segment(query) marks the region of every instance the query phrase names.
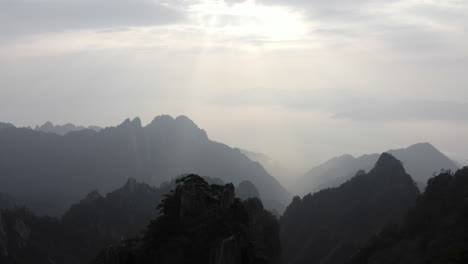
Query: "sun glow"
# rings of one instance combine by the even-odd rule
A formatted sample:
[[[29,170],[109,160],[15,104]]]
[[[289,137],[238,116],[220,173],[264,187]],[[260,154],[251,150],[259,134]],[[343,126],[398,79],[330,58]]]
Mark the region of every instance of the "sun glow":
[[[193,19],[196,20],[206,34],[216,37],[235,39],[253,42],[269,42],[296,41],[303,37],[308,31],[307,24],[303,21],[301,13],[285,8],[261,5],[252,0],[248,0],[241,3],[232,4],[228,4],[224,1],[214,0],[205,0],[192,7],[192,11]]]

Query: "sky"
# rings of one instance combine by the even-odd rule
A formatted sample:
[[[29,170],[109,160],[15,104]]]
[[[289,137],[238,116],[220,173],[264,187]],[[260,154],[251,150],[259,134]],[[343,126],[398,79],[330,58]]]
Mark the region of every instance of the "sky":
[[[60,124],[113,126],[138,115],[146,124],[159,114],[186,115],[206,131],[211,139],[233,146],[264,153],[299,170],[305,170],[334,156],[348,153],[354,155],[379,152],[420,142],[430,142],[449,156],[460,161],[468,161],[468,1],[463,0],[143,0],[0,0],[0,120],[20,126],[33,126],[49,121]]]

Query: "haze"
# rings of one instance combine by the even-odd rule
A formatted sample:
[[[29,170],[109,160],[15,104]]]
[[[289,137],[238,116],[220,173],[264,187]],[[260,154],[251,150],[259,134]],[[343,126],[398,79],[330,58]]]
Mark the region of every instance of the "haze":
[[[468,5],[465,0],[346,1],[266,0],[248,1],[170,0],[165,1],[135,0],[0,0],[0,120],[22,126],[32,126],[49,121],[60,124],[71,122],[80,125],[114,126],[128,117],[140,116],[146,124],[157,114],[187,115],[206,131],[211,139],[248,150],[263,153],[301,170],[343,153],[358,155],[407,146],[416,142],[431,142],[447,155],[456,160],[468,160],[468,142],[460,138],[468,133]]]

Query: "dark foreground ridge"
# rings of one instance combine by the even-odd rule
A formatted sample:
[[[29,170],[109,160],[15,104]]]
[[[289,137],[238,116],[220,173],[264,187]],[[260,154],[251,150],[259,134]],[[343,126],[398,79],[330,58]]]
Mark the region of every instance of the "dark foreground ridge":
[[[261,201],[257,198],[253,198],[242,201],[235,197],[233,184],[219,185],[209,185],[202,177],[195,175],[190,175],[178,180],[176,189],[165,196],[158,208],[161,210],[161,215],[149,224],[142,238],[124,241],[120,245],[110,247],[102,251],[96,259],[93,264],[116,264],[121,263],[132,264],[159,263],[163,264],[176,263],[227,263],[238,264],[261,263],[280,263],[281,259],[279,236],[279,226],[275,217],[264,209]]]
[[[352,259],[351,263],[356,264],[378,263],[383,264],[411,263],[416,264],[443,264],[468,263],[468,166],[454,173],[446,172],[442,173],[428,181],[428,185],[424,194],[419,198],[415,207],[409,211],[401,225],[390,225],[381,232],[378,236],[371,239],[368,245],[364,248]]]
[[[13,203],[8,203],[8,197],[0,195],[0,202],[5,199],[7,202],[0,213],[0,264],[76,264],[91,263],[99,252],[107,246],[141,235],[150,221],[160,215],[156,207],[168,193],[176,188],[176,181],[167,182],[156,188],[129,178],[124,186],[103,196],[96,191],[90,192],[87,196],[68,210],[61,219],[49,217],[38,217],[24,208],[19,208]],[[234,189],[240,199],[246,199],[250,197],[258,197],[258,192],[253,184],[249,182],[243,182]],[[220,179],[204,177],[204,180],[210,184],[225,185]],[[246,209],[253,208],[259,212],[263,210],[255,207],[262,205],[254,198]],[[269,216],[266,212],[263,216]]]
[[[366,243],[370,236],[380,231],[389,221],[398,222],[417,199],[419,191],[412,179],[405,171],[400,161],[389,154],[383,153],[372,170],[368,173],[361,171],[349,181],[336,188],[323,190],[313,195],[309,194],[302,199],[296,196],[289,206],[280,221],[281,225],[281,237],[286,263],[303,264],[310,263],[333,264],[343,264]]]

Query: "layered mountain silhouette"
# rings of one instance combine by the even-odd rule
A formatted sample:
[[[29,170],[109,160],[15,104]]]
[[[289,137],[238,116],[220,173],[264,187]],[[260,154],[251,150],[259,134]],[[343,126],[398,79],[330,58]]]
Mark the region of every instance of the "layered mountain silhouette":
[[[95,260],[94,264],[117,264],[121,263],[132,264],[159,263],[163,264],[176,263],[180,264],[189,263],[205,263],[209,264],[226,263],[239,264],[258,263],[273,264],[281,262],[281,253],[278,222],[272,214],[266,211],[258,198],[253,198],[242,201],[235,197],[233,184],[219,185],[210,185],[202,178],[196,175],[189,175],[178,180],[176,189],[167,195],[160,205],[161,215],[149,224],[143,236],[138,239],[128,240],[118,245],[103,250]]]
[[[155,186],[182,174],[195,173],[205,176],[215,175],[225,182],[239,183],[245,180],[252,182],[258,189],[265,206],[284,203],[289,200],[289,194],[274,177],[268,174],[260,164],[251,161],[238,150],[210,140],[205,131],[201,129],[187,117],[181,116],[174,118],[164,115],[156,117],[149,125],[143,127],[139,118],[127,120],[118,126],[106,128],[98,132],[88,129],[68,133],[63,136],[53,133],[46,133],[25,128],[8,127],[0,130],[0,191],[25,200],[27,205],[37,212],[57,215],[64,211],[69,205],[78,200],[91,190],[96,189],[104,193],[117,188],[128,176]]]
[[[364,155],[356,158],[350,155],[345,155],[334,158],[312,169],[301,178],[297,182],[295,189],[298,193],[303,194],[314,192],[331,187],[336,187],[350,179],[359,170],[369,171],[379,158],[379,154],[372,154],[370,155]],[[402,161],[405,169],[417,183],[420,190],[424,190],[427,180],[435,174],[443,170],[454,170],[458,169],[458,165],[442,153],[429,143],[419,143],[406,148],[386,151]]]
[[[415,207],[410,210],[405,217],[405,221],[400,225],[389,225],[379,235],[372,238],[367,246],[352,258],[350,263],[361,264],[373,263],[386,264],[409,263],[419,264],[468,263],[468,168],[466,167],[453,174],[446,172],[440,174],[436,177],[429,180],[426,190],[418,200]]]
[[[414,204],[420,192],[411,177],[405,171],[401,162],[389,154],[383,153],[376,162],[374,168],[368,173],[361,171],[348,181],[336,188],[322,190],[314,194],[309,194],[302,198],[295,197],[280,220],[281,228],[281,237],[286,263],[300,264],[304,263],[341,264],[348,260],[359,248],[364,246],[370,236],[380,231],[389,222],[399,222],[410,206]]]
[[[95,191],[91,192],[83,199],[68,210],[61,219],[48,217],[38,217],[31,212],[24,208],[5,210],[0,213],[0,263],[89,263],[101,249],[112,243],[116,243],[124,239],[136,236],[141,232],[151,219],[159,215],[155,207],[162,199],[164,194],[175,186],[171,184],[165,184],[160,188],[154,188],[144,183],[137,182],[133,179],[129,179],[123,187],[104,196]]]
[[[157,205],[164,201],[166,205],[177,186],[176,181],[166,182],[159,188],[153,188],[130,177],[124,186],[103,196],[96,191],[92,191],[83,199],[68,210],[62,218],[38,217],[25,208],[4,210],[0,214],[0,264],[30,264],[63,263],[72,264],[91,263],[98,253],[112,244],[118,245],[122,240],[129,241],[140,236],[152,219],[157,219],[160,215]],[[232,202],[230,206],[223,204],[225,211],[239,213],[239,215],[227,215],[235,226],[252,228],[252,230],[242,230],[246,236],[239,236],[239,243],[244,243],[241,252],[250,254],[253,247],[250,243],[260,239],[274,239],[267,243],[263,240],[259,241],[257,253],[265,252],[271,256],[279,256],[279,229],[277,220],[264,210],[262,205],[258,198],[249,198],[243,202],[233,196],[235,191],[246,192],[240,185],[235,190],[233,184],[225,185],[209,184],[208,182],[220,183],[216,178],[204,178],[192,175],[190,179],[195,179],[211,190],[216,191],[229,190],[229,193],[221,192],[218,198],[206,189],[193,189],[194,193],[209,200],[186,199],[182,202],[180,210],[197,213],[204,202],[216,202],[220,199]],[[225,239],[230,238],[226,233],[214,229],[213,223],[221,220],[215,216],[198,220],[208,224],[212,235]],[[179,182],[186,181],[188,176],[178,179]],[[179,237],[174,236],[169,239],[177,240]],[[270,251],[266,251],[270,246],[274,248]],[[207,206],[207,210],[216,209]],[[247,219],[256,220],[247,223]],[[217,224],[228,224],[224,221]],[[229,247],[233,244],[225,242]],[[243,185],[250,185],[246,181]],[[191,192],[184,195],[195,194]],[[186,217],[193,220],[191,216]]]
[[[65,135],[71,132],[84,130],[88,129],[93,130],[97,132],[101,130],[102,130],[102,128],[97,126],[90,126],[86,127],[82,126],[75,126],[74,124],[68,123],[64,125],[55,125],[49,121],[40,126],[36,126],[34,130],[49,133],[54,133],[60,135]]]

